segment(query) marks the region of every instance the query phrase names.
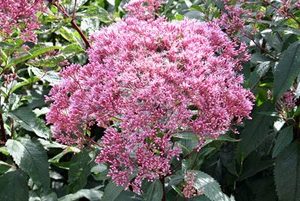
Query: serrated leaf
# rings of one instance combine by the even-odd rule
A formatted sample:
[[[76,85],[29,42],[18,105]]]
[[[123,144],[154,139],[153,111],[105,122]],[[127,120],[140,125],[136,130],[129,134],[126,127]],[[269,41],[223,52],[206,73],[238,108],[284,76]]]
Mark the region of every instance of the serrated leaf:
[[[73,194],[69,194],[58,199],[58,201],[76,201],[81,199],[84,198],[88,199],[90,201],[100,201],[103,195],[103,192],[95,189],[82,189]]]
[[[29,195],[26,176],[19,170],[15,171],[9,172],[0,177],[0,200],[3,201],[28,201],[29,197]]]
[[[244,159],[261,144],[268,135],[270,131],[276,117],[261,113],[264,111],[268,111],[272,108],[273,110],[273,106],[267,103],[257,108],[253,111],[252,118],[252,120],[250,120],[246,121],[246,125],[244,129],[243,129],[241,133],[240,154],[241,154]]]
[[[116,186],[112,181],[110,182],[109,182],[104,191],[104,192],[103,196],[102,201],[115,201],[124,189],[124,188],[120,186]]]
[[[149,186],[144,195],[144,197],[145,201],[161,201],[163,196],[163,188],[162,184],[159,180],[155,180],[157,181],[152,182]]]
[[[286,51],[284,51],[275,70],[274,75],[274,88],[273,93],[275,100],[279,98],[283,93],[289,89],[300,72],[300,42],[298,41],[289,46]]]
[[[263,76],[269,71],[270,67],[270,61],[265,61],[267,62],[263,62],[258,65],[257,66],[254,71],[255,72],[252,72],[248,81],[248,84],[251,89],[255,87]]]
[[[300,143],[296,140],[294,143],[289,146],[280,153],[277,158],[275,162],[274,174],[276,187],[278,196],[280,201],[299,201],[300,195]]]
[[[77,154],[72,158],[68,176],[69,188],[70,192],[75,192],[79,190],[84,187],[87,183],[87,177],[91,174],[91,170],[93,162],[93,159],[89,156],[89,152],[87,150],[83,150]]]
[[[289,126],[281,130],[278,134],[278,136],[275,143],[273,150],[272,156],[273,158],[277,156],[280,152],[292,142],[293,138],[293,126]]]
[[[32,110],[29,106],[24,106],[26,107],[20,107],[17,109],[11,112],[10,113],[9,115],[21,125],[21,127],[25,129],[26,130],[34,132],[36,135],[42,138],[49,139],[50,137],[50,131],[49,129],[41,119],[37,118],[33,111]]]
[[[193,171],[188,171],[195,175],[194,186],[198,191],[202,191],[204,195],[210,199],[212,201],[232,201],[235,199],[232,197],[229,198],[229,197],[221,191],[220,185],[209,175],[203,172],[199,171]]]
[[[33,181],[37,186],[41,186],[45,192],[49,190],[50,183],[49,170],[49,164],[47,160],[47,155],[41,144],[36,140],[32,140],[24,138],[20,138],[19,141],[10,139],[6,143],[7,149],[12,156],[16,164],[25,172],[31,177]]]
[[[268,45],[269,45],[278,51],[280,51],[282,48],[282,42],[280,38],[278,36],[276,32],[275,32],[271,29],[266,29],[262,31],[261,30],[261,34],[266,41]]]

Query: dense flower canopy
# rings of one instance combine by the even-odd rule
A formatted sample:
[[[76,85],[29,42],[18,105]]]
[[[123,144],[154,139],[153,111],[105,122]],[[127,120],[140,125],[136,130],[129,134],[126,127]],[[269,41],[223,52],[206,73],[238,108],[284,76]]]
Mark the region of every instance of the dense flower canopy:
[[[44,10],[43,0],[0,0],[0,37],[3,36],[3,37],[10,36],[15,30],[19,30],[21,33],[21,38],[26,41],[35,41],[36,37],[33,31],[39,28],[39,24],[36,15],[38,11]]]
[[[170,173],[170,160],[179,156],[181,150],[172,143],[172,137],[175,133],[185,131],[193,131],[199,138],[199,145],[207,138],[217,137],[230,129],[233,124],[239,124],[244,117],[248,117],[252,107],[252,94],[242,87],[243,77],[238,73],[241,69],[241,63],[248,59],[244,45],[232,42],[216,23],[204,23],[194,20],[188,20],[168,22],[165,18],[141,17],[143,13],[135,13],[134,7],[145,6],[134,0],[134,4],[129,4],[130,13],[124,20],[102,29],[91,37],[92,45],[88,52],[90,62],[83,67],[79,65],[72,65],[61,72],[62,82],[52,89],[48,98],[52,103],[47,117],[48,123],[53,124],[52,130],[56,139],[61,142],[68,144],[82,143],[85,139],[84,132],[94,125],[106,128],[105,134],[101,140],[101,151],[96,161],[107,163],[110,168],[109,175],[119,185],[127,187],[131,186],[138,193],[143,179],[153,180]],[[149,0],[147,4],[151,9],[156,7]]]

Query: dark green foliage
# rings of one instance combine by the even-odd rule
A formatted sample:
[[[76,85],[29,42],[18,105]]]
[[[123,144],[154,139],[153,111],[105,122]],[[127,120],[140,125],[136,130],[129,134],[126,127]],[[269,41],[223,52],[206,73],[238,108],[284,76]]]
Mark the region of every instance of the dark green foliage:
[[[2,175],[0,178],[0,200],[11,201],[28,201],[29,195],[29,191],[27,184],[27,178],[25,174],[21,171],[19,170],[15,170],[17,171],[12,171]]]
[[[277,99],[286,91],[287,91],[294,82],[295,78],[296,79],[300,72],[300,42],[298,41],[290,45],[282,54],[274,73],[274,98]]]
[[[144,197],[145,201],[161,201],[163,197],[163,187],[161,182],[157,180],[153,182],[148,186],[147,185],[147,189],[144,195]]]
[[[47,160],[47,155],[41,144],[36,140],[32,140],[23,138],[19,138],[19,140],[8,140],[6,144],[8,150],[17,165],[25,172],[30,176],[33,181],[37,186],[41,186],[44,192],[48,192],[50,187],[49,168],[49,164]]]
[[[279,155],[275,162],[274,174],[275,178],[276,187],[278,194],[280,200],[285,201],[296,201],[300,199],[300,145],[299,141],[296,141],[289,146],[290,147],[285,148],[283,152],[279,154]]]

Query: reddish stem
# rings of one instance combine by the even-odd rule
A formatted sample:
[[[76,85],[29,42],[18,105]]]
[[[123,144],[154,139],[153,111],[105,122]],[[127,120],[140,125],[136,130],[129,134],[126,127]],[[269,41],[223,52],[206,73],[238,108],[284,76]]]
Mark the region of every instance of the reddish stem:
[[[57,7],[60,12],[62,12],[65,17],[70,18],[71,18],[71,24],[74,29],[78,32],[84,42],[86,46],[86,48],[90,48],[91,46],[87,38],[80,28],[77,24],[74,17],[75,16],[75,12],[74,12],[72,17],[70,17],[70,15],[66,12],[65,8],[61,6],[58,2],[59,1],[54,1],[52,4],[56,7]]]

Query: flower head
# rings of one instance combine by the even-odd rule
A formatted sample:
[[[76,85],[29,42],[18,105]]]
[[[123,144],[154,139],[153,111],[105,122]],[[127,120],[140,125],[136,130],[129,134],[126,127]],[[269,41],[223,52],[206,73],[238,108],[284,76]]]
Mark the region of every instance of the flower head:
[[[204,192],[200,189],[196,189],[194,186],[195,180],[195,176],[193,172],[187,172],[185,175],[185,184],[183,189],[182,192],[184,196],[184,197],[189,198],[193,198],[191,197],[198,196],[204,194]]]
[[[36,41],[36,35],[34,34],[34,30],[38,29],[40,25],[39,26],[38,20],[36,15],[38,11],[43,11],[44,9],[43,0],[0,0],[0,36],[7,37],[13,33],[17,28],[21,32],[20,37],[25,41]]]
[[[101,30],[92,36],[92,46],[88,51],[89,63],[82,67],[78,65],[72,65],[61,72],[62,82],[52,89],[48,98],[52,103],[47,117],[48,123],[52,123],[54,136],[59,141],[69,144],[81,144],[85,139],[82,134],[95,124],[106,129],[102,142],[102,148],[96,161],[106,163],[110,166],[109,175],[119,185],[127,187],[131,186],[135,192],[139,192],[142,180],[146,179],[151,181],[167,175],[171,173],[170,161],[174,158],[179,156],[180,149],[174,145],[172,140],[175,133],[188,130],[196,133],[200,140],[209,137],[217,137],[230,129],[231,125],[240,123],[244,117],[248,117],[252,107],[252,93],[242,87],[243,77],[238,73],[241,69],[241,63],[248,59],[244,44],[235,43],[214,23],[202,23],[195,20],[188,20],[169,22],[162,18],[146,20],[133,16],[129,16],[123,20]]]
[[[162,2],[162,0],[133,0],[131,1],[125,5],[125,8],[129,17],[134,17],[142,20],[153,19],[154,19],[155,15],[155,11],[158,9]]]

